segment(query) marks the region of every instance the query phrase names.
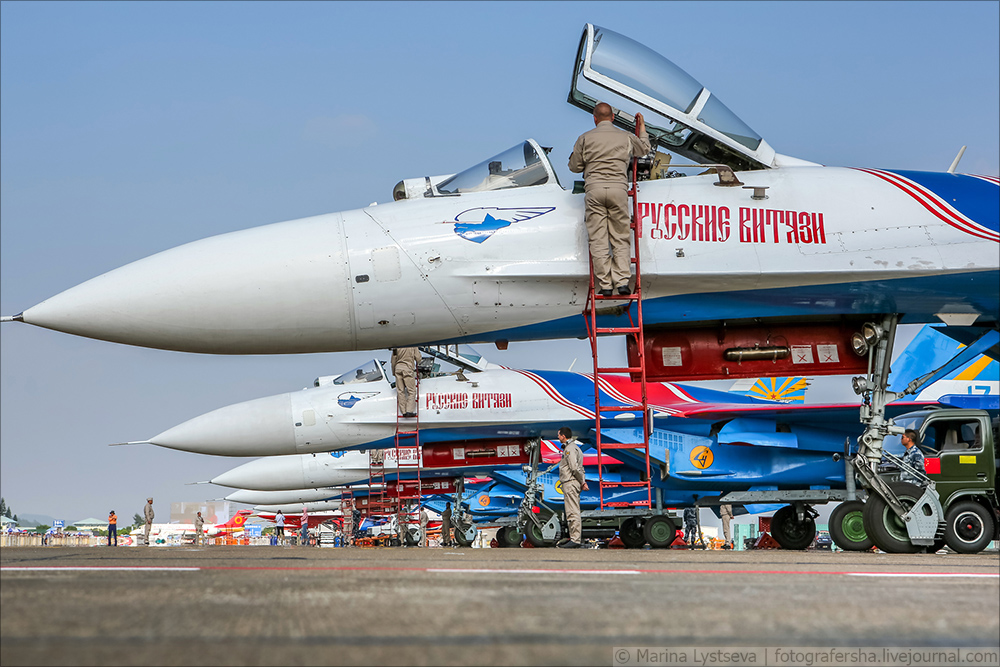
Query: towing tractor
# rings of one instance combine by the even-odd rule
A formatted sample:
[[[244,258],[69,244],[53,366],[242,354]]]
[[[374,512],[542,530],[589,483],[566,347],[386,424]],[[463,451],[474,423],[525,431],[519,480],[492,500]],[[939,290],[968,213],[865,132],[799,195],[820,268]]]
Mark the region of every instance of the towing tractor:
[[[926,521],[932,518],[929,508],[921,506],[925,494],[935,494],[944,522],[937,521],[931,545],[913,543],[905,516],[898,515],[886,498],[874,492],[866,502],[842,503],[831,517],[831,533],[838,545],[844,548],[865,544],[865,538],[882,550],[891,553],[911,553],[926,549],[933,552],[946,545],[958,553],[977,553],[988,547],[991,541],[1000,538],[1000,504],[997,491],[998,461],[995,448],[998,420],[986,410],[947,407],[922,410],[897,417],[892,422],[901,429],[913,429],[920,434],[919,446],[924,456],[924,470],[912,470],[900,459],[888,453],[884,456],[889,462],[881,467],[882,477],[905,510],[921,507],[910,521]],[[975,404],[978,397],[954,396],[941,398],[945,404]],[[920,479],[920,484],[898,481],[904,471],[912,478]],[[982,397],[997,403],[997,397]]]

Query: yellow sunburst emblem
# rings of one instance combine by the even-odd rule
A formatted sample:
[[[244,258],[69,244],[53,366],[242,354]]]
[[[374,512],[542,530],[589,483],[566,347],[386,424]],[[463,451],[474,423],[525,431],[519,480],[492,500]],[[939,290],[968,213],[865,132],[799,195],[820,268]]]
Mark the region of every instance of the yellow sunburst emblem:
[[[773,401],[790,402],[804,402],[806,389],[810,385],[805,377],[782,377],[778,378],[759,378],[747,393],[751,396]]]

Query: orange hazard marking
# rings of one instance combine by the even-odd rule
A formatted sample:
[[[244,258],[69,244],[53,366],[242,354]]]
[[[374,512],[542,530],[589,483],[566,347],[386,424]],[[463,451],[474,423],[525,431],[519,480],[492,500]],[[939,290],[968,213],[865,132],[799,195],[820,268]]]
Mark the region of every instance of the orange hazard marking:
[[[697,469],[705,469],[711,466],[714,459],[714,455],[711,449],[705,446],[699,446],[692,450],[690,457],[691,462]]]
[[[490,497],[486,494],[481,494],[479,498],[479,503],[482,507],[486,507],[490,505]]]

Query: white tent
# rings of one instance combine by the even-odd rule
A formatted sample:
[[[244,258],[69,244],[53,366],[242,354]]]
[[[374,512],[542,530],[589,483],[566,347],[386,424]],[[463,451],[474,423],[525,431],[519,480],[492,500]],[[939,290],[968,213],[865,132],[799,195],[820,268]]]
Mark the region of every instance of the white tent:
[[[68,524],[80,528],[104,527],[108,524],[107,520],[102,520],[94,518],[87,518]]]
[[[0,515],[0,525],[5,526],[9,524],[17,526],[17,522],[12,519],[5,516]]]

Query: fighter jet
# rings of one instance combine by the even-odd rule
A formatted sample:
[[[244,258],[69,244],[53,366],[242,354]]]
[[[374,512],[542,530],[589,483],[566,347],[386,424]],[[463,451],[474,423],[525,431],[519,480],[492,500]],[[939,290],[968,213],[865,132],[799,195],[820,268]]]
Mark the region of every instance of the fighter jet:
[[[574,61],[569,102],[588,111],[601,99],[615,107],[615,124],[631,131],[635,112],[643,112],[656,152],[635,196],[647,347],[644,351],[671,379],[845,373],[847,339],[867,320],[885,314],[902,314],[901,323],[939,322],[995,329],[1000,318],[1000,212],[997,177],[933,173],[825,166],[779,154],[709,90],[668,59],[623,35],[588,23]],[[269,225],[195,241],[119,268],[57,295],[9,319],[78,335],[138,346],[214,354],[274,354],[370,349],[434,342],[497,342],[586,336],[583,308],[588,296],[588,256],[583,195],[559,183],[543,145],[530,139],[462,171],[444,176],[405,178],[394,187],[392,203]],[[319,450],[385,437],[384,424],[338,442],[327,435]],[[606,304],[602,326],[621,324],[635,301]],[[264,435],[290,452],[303,447],[287,432]],[[670,153],[694,164],[666,163]]]

